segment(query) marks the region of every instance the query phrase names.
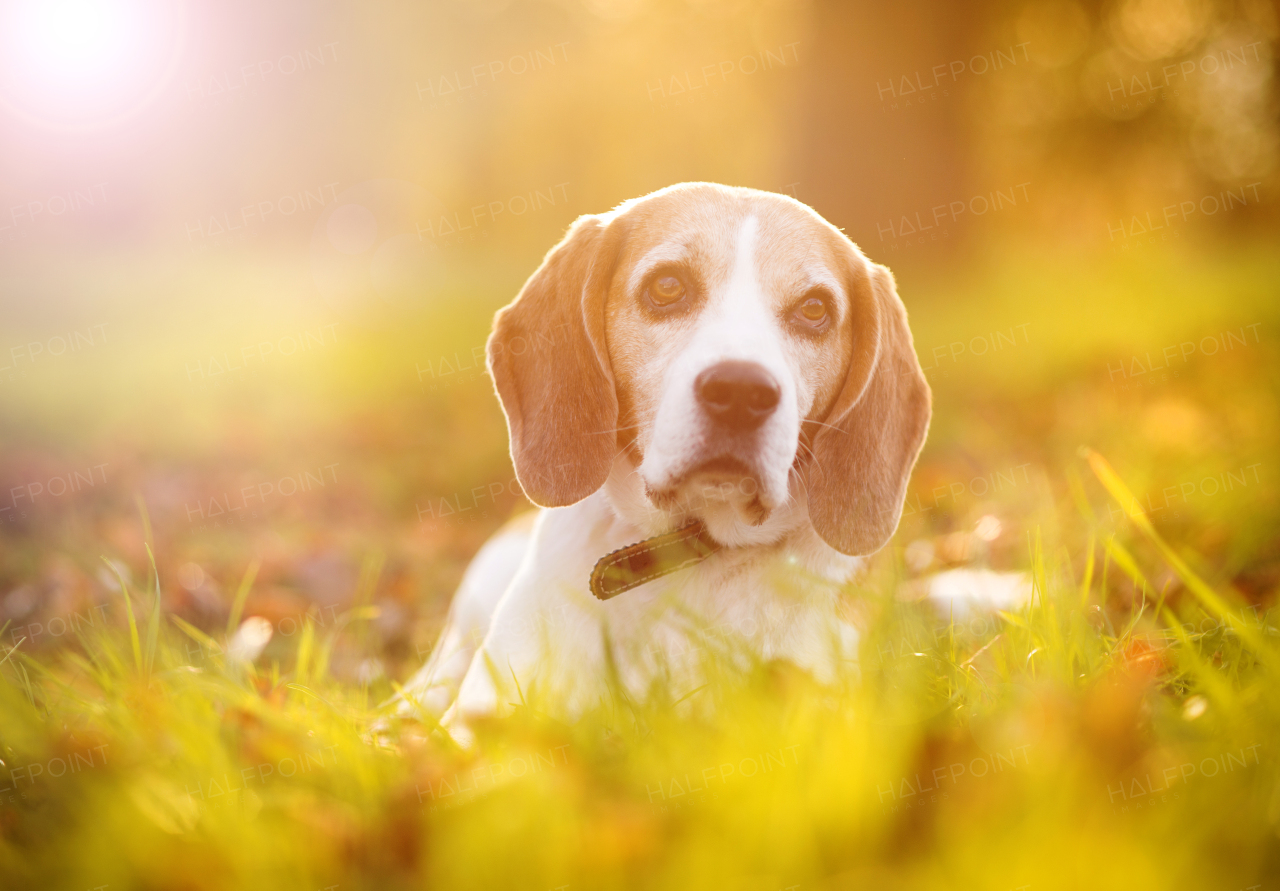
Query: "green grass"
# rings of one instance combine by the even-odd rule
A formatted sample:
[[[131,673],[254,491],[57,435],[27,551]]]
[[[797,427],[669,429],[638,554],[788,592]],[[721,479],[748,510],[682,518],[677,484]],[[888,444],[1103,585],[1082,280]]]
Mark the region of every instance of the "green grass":
[[[1275,748],[1280,736],[1280,644],[1266,616],[1203,581],[1140,513],[1119,527],[1084,519],[1085,541],[1047,541],[1034,529],[1027,543],[1036,596],[1021,610],[952,624],[902,595],[901,569],[886,558],[851,596],[867,615],[861,666],[827,689],[776,663],[720,673],[713,716],[692,717],[659,702],[622,704],[568,727],[545,718],[532,705],[510,720],[482,728],[476,750],[464,752],[413,720],[372,732],[391,683],[342,681],[329,670],[335,658],[356,659],[375,608],[357,605],[321,628],[318,615],[284,648],[248,663],[230,655],[227,634],[206,634],[159,608],[163,578],[121,597],[129,609],[124,627],[91,628],[73,645],[34,658],[6,644],[0,689],[5,794],[0,803],[0,868],[6,888],[677,888],[1243,888],[1276,875],[1280,797]],[[1131,497],[1100,455],[1086,461],[1117,504]],[[1167,568],[1176,574],[1162,592],[1147,582]],[[1117,610],[1115,592],[1136,587],[1139,595]],[[1065,553],[1084,554],[1083,571]]]

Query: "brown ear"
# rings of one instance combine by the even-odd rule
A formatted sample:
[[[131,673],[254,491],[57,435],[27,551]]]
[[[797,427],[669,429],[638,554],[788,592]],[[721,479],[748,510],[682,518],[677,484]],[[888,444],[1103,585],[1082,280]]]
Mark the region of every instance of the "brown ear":
[[[848,555],[868,555],[884,546],[897,528],[911,471],[923,444],[931,413],[931,394],[915,353],[904,307],[898,297],[890,271],[864,259],[853,250],[850,294],[853,306],[854,351],[842,391],[813,440],[814,466],[810,470],[808,492],[810,518],[817,533],[833,548]]]
[[[618,405],[604,338],[604,303],[614,262],[604,219],[583,215],[570,228],[564,239],[551,250],[512,303],[498,312],[487,346],[488,366],[508,423],[511,453],[518,480],[530,500],[543,507],[566,506],[589,496],[603,485],[614,459]]]

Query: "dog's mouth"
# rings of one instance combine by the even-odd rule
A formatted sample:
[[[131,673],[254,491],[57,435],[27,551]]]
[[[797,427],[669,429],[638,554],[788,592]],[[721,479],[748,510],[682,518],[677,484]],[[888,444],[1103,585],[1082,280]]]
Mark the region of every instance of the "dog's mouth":
[[[748,525],[759,526],[769,517],[773,507],[764,496],[758,472],[744,459],[730,454],[721,454],[693,464],[660,487],[651,487],[646,484],[646,495],[655,506],[662,510],[700,515],[711,509],[734,509]]]

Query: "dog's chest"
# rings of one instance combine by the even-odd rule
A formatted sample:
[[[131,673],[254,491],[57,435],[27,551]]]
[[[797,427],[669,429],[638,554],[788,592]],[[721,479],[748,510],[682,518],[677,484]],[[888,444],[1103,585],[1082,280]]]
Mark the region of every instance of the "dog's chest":
[[[801,664],[814,665],[815,654],[836,626],[838,590],[835,585],[805,576],[787,553],[739,554],[722,552],[671,576],[645,584],[603,605],[601,621],[626,655],[644,654],[645,661],[662,658],[672,662],[710,658],[786,658]]]
[[[841,587],[859,563],[802,534],[769,546],[725,548],[685,568],[644,583],[602,603],[589,593],[590,572],[598,559],[644,538],[635,527],[621,520],[600,496],[567,508],[545,511],[535,538],[534,551],[505,613],[497,619],[496,635],[525,657],[519,661],[546,665],[556,661],[553,649],[569,652],[576,671],[600,661],[613,662],[633,689],[642,690],[657,677],[697,679],[710,660],[746,665],[755,660],[786,659],[823,677],[836,662],[850,657],[856,633],[838,617]]]

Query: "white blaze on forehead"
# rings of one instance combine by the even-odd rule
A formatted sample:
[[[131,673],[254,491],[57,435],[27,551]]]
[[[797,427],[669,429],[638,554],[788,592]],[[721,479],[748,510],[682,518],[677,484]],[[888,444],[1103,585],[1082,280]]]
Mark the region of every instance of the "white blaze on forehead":
[[[699,340],[705,348],[716,354],[712,359],[733,358],[762,362],[777,374],[783,370],[774,365],[781,357],[775,321],[762,289],[756,264],[756,251],[759,232],[759,220],[754,216],[747,216],[735,236],[732,266],[727,282],[701,320]]]
[[[741,288],[749,288],[754,291],[758,291],[758,284],[755,266],[755,249],[758,231],[758,219],[753,215],[745,219],[737,235],[734,265],[730,283],[730,291],[734,292]]]

